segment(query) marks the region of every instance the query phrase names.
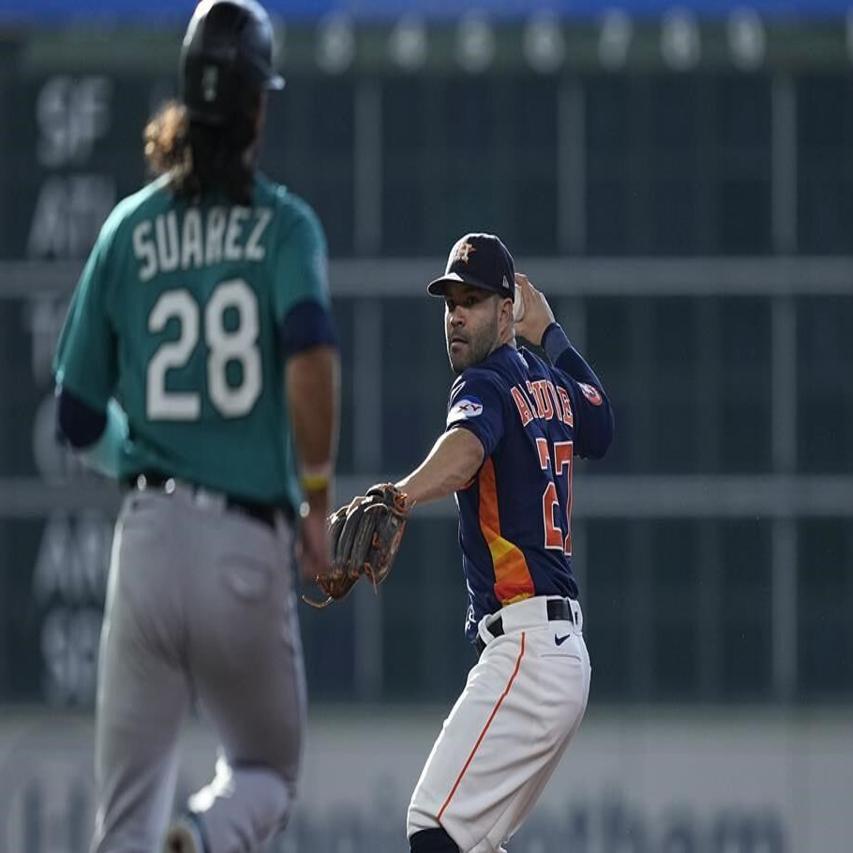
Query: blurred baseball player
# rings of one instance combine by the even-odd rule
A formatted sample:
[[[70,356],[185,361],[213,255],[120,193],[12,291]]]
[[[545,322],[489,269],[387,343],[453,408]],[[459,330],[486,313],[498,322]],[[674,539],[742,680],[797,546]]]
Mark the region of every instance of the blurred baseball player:
[[[470,601],[466,631],[482,654],[440,733],[411,798],[407,829],[412,853],[501,850],[533,806],[581,722],[587,704],[591,667],[583,637],[577,585],[571,569],[571,520],[573,464],[576,457],[602,458],[614,434],[611,408],[599,379],[570,343],[544,298],[523,275],[515,275],[512,257],[496,235],[468,233],[452,248],[445,275],[429,284],[429,293],[445,299],[445,330],[449,360],[457,378],[450,392],[446,430],[419,468],[395,485],[411,506],[455,493],[459,516],[463,567]],[[515,344],[515,333],[544,348],[550,364]],[[516,281],[518,293],[515,324],[513,313]]]
[[[304,673],[291,566],[297,543],[305,576],[321,576],[328,570],[328,497],[337,432],[338,358],[329,306],[324,235],[317,219],[306,203],[256,172],[256,156],[269,90],[284,86],[273,68],[273,35],[267,13],[253,0],[203,0],[191,18],[181,53],[182,102],[166,105],[146,128],[146,157],[159,178],[119,204],[103,226],[73,297],[55,361],[60,431],[96,467],[127,486],[115,533],[100,654],[96,728],[96,821],[93,852],[233,853],[256,850],[286,823],[299,770],[305,707]],[[178,731],[193,698],[207,711],[222,741],[215,779],[191,798],[187,812],[165,834],[174,795]],[[294,542],[295,507],[303,507],[299,543]]]

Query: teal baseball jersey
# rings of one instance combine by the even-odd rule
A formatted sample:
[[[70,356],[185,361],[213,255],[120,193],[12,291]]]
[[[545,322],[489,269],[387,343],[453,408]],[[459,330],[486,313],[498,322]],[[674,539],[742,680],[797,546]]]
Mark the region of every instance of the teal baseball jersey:
[[[233,205],[223,196],[210,196],[197,203],[174,197],[163,177],[119,203],[105,222],[75,290],[58,346],[54,367],[57,383],[100,412],[114,397],[128,415],[129,437],[122,447],[119,477],[153,470],[250,500],[271,503],[287,500],[298,506],[299,491],[293,463],[284,379],[285,356],[278,332],[291,309],[312,300],[328,309],[327,252],[321,225],[309,205],[282,187],[257,175],[251,206]]]

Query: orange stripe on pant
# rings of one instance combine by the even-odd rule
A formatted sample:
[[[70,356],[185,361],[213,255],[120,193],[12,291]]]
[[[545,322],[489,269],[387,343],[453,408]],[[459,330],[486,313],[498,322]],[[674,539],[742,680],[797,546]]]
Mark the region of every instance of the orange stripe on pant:
[[[504,605],[535,595],[534,585],[523,552],[510,541],[502,537],[501,533],[494,464],[491,458],[487,458],[481,469],[479,476],[479,517],[480,527],[490,551],[495,574],[494,592],[498,600]]]
[[[451,790],[438,813],[437,820],[440,822],[445,811],[458,788],[498,711],[509,692],[518,674],[525,649],[525,633],[522,632],[520,649],[514,669],[504,690],[495,705],[489,716]]]

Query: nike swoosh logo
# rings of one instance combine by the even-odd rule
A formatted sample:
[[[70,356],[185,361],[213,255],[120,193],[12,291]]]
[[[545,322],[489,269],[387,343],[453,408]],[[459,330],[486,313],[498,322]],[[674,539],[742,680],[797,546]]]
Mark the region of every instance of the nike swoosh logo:
[[[558,638],[555,633],[555,645],[559,646],[572,635],[570,633]]]

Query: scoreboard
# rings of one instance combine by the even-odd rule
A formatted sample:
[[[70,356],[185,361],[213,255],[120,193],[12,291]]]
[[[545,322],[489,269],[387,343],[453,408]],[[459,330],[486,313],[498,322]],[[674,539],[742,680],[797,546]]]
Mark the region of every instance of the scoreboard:
[[[118,27],[115,31],[91,28],[11,32],[0,41],[0,259],[52,260],[84,257],[106,214],[118,199],[137,188],[145,176],[140,135],[146,119],[159,104],[175,92],[179,30],[171,27],[158,30]],[[425,76],[479,78],[485,75],[534,75],[544,78],[597,74],[670,73],[676,76],[727,73],[764,74],[776,71],[845,74],[853,64],[853,18],[797,26],[741,7],[708,23],[683,6],[655,18],[634,18],[624,11],[608,11],[594,21],[568,22],[546,12],[510,25],[476,12],[451,23],[430,24],[407,15],[394,22],[359,26],[342,13],[311,24],[282,27],[282,71],[304,79],[351,84],[353,79]],[[288,151],[287,124],[270,125],[265,151]],[[318,111],[339,109],[319,103]]]
[[[146,180],[141,134],[147,116],[174,93],[180,24],[170,22],[159,30],[127,26],[3,30],[0,39],[0,521],[0,700],[24,699],[76,705],[90,703],[116,492],[76,466],[55,444],[50,362],[71,287],[102,222],[115,203]],[[394,4],[387,3],[388,15],[367,23],[338,3],[324,19],[281,26],[282,70],[293,83],[282,95],[301,109],[284,109],[285,121],[271,115],[263,162],[273,177],[294,176],[295,186],[312,165],[317,184],[304,194],[317,206],[336,255],[374,257],[388,247],[380,241],[372,253],[349,235],[365,224],[355,213],[353,168],[362,166],[354,149],[373,138],[369,121],[352,131],[353,101],[370,119],[376,82],[421,78],[440,81],[429,106],[444,127],[463,111],[451,95],[483,91],[469,82],[513,78],[524,95],[533,82],[584,78],[609,81],[644,75],[669,81],[728,76],[761,90],[773,75],[834,75],[836,88],[848,88],[853,53],[853,24],[838,16],[806,23],[765,15],[760,3],[745,7],[722,4],[713,18],[700,17],[709,4],[682,3],[676,11],[662,4],[649,16],[636,3],[586,19],[567,19],[551,12],[530,13],[509,21],[499,15],[473,14],[452,21],[393,14]],[[420,155],[423,139],[400,136],[401,177],[426,184],[444,178],[431,160],[423,170],[408,168]],[[385,102],[403,111],[392,118],[399,125],[412,107],[406,92]],[[522,170],[521,156],[507,146],[495,160]],[[370,156],[358,191],[371,190]],[[405,223],[407,232],[424,233],[432,224],[425,215],[421,229]],[[445,244],[433,234],[425,242],[435,251]],[[425,209],[434,220],[437,216],[427,188]],[[532,137],[517,142],[531,159]],[[309,121],[319,125],[315,136],[298,126]],[[552,138],[542,162],[558,152]],[[401,182],[398,197],[408,197],[410,184]],[[763,170],[770,157],[752,156]],[[769,198],[765,179],[753,182]],[[757,122],[762,145],[767,121]],[[398,254],[424,253],[419,246]]]

